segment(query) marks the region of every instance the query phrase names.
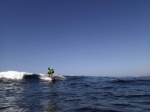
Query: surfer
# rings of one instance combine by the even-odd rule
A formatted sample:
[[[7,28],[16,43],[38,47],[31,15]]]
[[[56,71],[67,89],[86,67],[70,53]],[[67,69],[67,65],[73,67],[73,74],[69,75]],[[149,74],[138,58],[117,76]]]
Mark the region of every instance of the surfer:
[[[53,77],[54,69],[49,67],[48,68],[48,73],[49,77]]]

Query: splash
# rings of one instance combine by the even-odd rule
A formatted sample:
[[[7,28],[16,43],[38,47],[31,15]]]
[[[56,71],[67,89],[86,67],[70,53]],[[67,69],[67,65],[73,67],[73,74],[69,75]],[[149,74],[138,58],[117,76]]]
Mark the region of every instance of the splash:
[[[24,72],[14,71],[8,71],[4,72],[0,72],[0,78],[14,79],[19,79],[17,80],[22,79],[24,79],[22,78],[26,75],[33,75],[33,73]],[[43,74],[38,74],[41,75]]]

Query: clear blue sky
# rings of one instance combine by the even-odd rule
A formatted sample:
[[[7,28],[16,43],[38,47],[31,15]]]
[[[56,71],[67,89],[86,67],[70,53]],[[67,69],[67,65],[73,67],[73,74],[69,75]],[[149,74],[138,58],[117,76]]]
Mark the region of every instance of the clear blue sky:
[[[51,67],[55,69],[55,74],[76,75],[97,75],[102,76],[111,75],[118,75],[122,76],[131,74],[132,75],[150,73],[150,0],[0,0],[0,71],[12,70],[39,73],[47,73],[47,67]]]

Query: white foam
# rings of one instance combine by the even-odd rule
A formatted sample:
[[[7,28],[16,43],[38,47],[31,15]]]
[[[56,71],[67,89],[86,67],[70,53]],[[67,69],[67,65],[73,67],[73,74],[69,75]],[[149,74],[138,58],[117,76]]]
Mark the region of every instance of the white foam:
[[[40,79],[47,81],[52,81],[52,78],[51,78],[47,76],[41,76]]]
[[[5,72],[0,72],[0,78],[4,78],[13,79],[22,79],[24,75],[32,75],[33,73],[22,72],[14,71],[7,71]]]
[[[4,72],[0,72],[0,78],[14,79],[19,79],[17,80],[22,79],[24,79],[22,78],[26,75],[34,75],[34,73],[23,72],[15,71],[8,71]],[[48,77],[48,75],[44,74],[37,74],[40,75],[40,79],[48,81],[52,81],[52,78]],[[62,80],[67,80],[65,79],[67,78],[62,75],[54,75],[57,79]]]
[[[54,78],[57,80],[67,80],[65,79],[67,78],[62,75],[54,75]],[[52,81],[52,78],[47,76],[48,75],[43,75],[39,78],[46,81]]]
[[[62,80],[66,80],[67,78],[65,76],[58,74],[60,75],[56,76],[58,79]]]

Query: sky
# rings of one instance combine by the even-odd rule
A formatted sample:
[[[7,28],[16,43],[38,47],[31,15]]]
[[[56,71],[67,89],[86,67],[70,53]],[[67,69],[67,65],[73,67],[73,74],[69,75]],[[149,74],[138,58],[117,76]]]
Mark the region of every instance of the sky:
[[[0,0],[0,71],[10,71],[8,70],[22,71],[36,73],[47,73],[47,68],[51,67],[55,70],[55,74],[74,75],[108,76],[120,76],[145,74],[150,73],[150,0]]]

